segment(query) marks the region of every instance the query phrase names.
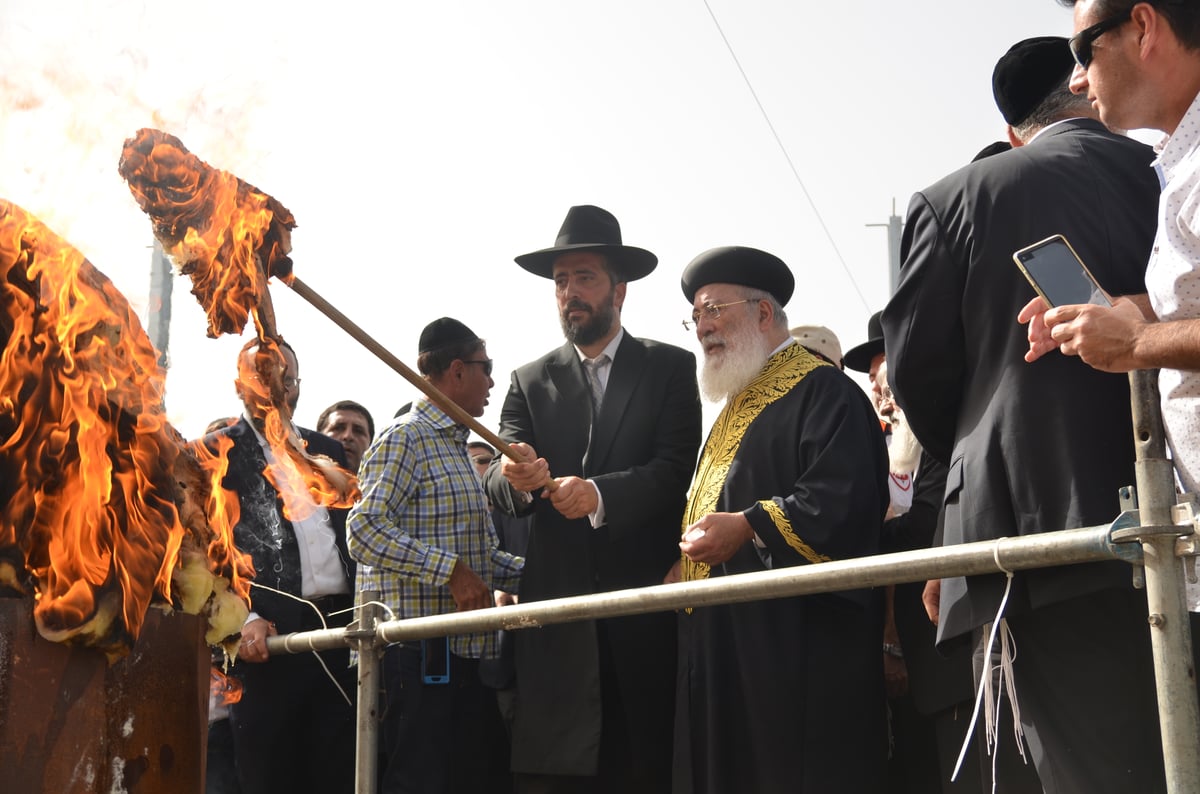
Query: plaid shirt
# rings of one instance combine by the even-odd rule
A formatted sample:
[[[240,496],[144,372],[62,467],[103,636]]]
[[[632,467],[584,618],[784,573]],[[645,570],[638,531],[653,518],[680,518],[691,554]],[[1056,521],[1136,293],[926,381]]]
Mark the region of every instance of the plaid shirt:
[[[372,444],[359,466],[363,497],[349,513],[347,529],[350,554],[359,561],[356,588],[377,590],[398,619],[456,612],[456,606],[447,583],[456,561],[460,559],[492,588],[515,592],[524,559],[500,550],[481,483],[465,447],[469,431],[423,397]],[[495,631],[450,637],[450,651],[464,658],[488,658],[496,656],[497,636]]]

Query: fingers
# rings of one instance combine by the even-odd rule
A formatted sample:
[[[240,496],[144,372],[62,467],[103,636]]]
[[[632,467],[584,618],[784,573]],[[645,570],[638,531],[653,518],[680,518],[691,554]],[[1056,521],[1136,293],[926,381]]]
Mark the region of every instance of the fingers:
[[[566,518],[575,519],[589,516],[598,509],[598,498],[595,486],[591,483],[578,477],[570,476],[561,478],[555,479],[556,488],[543,494],[544,498],[549,498],[556,509]]]
[[[941,580],[928,580],[922,594],[922,602],[925,607],[927,615],[934,626],[938,625],[940,614],[940,598]]]
[[[1045,302],[1043,298],[1039,295],[1034,298],[1023,307],[1018,314],[1017,321],[1022,324],[1027,323],[1043,314],[1050,308]]]
[[[257,629],[243,633],[238,650],[238,657],[246,662],[259,663],[267,661],[270,655],[266,644],[267,630]]]
[[[542,457],[529,462],[516,463],[505,458],[500,471],[514,489],[522,491],[533,491],[545,485],[550,478],[548,462]]]

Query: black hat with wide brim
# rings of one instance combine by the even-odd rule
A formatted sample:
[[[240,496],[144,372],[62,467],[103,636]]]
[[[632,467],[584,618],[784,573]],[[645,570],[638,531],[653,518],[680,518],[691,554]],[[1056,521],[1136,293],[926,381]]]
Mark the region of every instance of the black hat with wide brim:
[[[882,312],[877,312],[868,319],[868,340],[847,351],[844,356],[843,361],[845,367],[860,372],[869,372],[872,359],[885,352],[885,344],[881,321]]]
[[[553,266],[555,261],[564,254],[576,252],[594,252],[605,256],[609,264],[624,281],[634,281],[651,273],[657,266],[657,257],[646,249],[623,245],[619,223],[611,213],[601,208],[589,205],[570,207],[553,247],[515,257],[516,263],[529,272],[545,278],[553,278]]]

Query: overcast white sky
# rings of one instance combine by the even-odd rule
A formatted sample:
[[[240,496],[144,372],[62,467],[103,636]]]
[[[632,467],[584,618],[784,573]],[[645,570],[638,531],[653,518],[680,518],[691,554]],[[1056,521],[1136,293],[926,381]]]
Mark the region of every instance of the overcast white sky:
[[[151,230],[116,169],[123,141],[143,125],[175,133],[197,155],[278,197],[297,217],[293,255],[297,275],[412,366],[420,328],[437,316],[455,316],[488,340],[498,379],[484,423],[496,427],[510,370],[562,343],[551,282],[526,274],[511,257],[551,245],[568,206],[591,202],[615,212],[628,242],[659,254],[657,272],[630,286],[624,319],[628,332],[698,349],[679,321],[691,311],[678,289],[680,271],[693,256],[716,245],[747,244],[781,255],[797,275],[797,293],[786,308],[791,322],[831,326],[847,349],[865,339],[866,319],[888,298],[886,231],[866,224],[886,223],[894,202],[901,217],[911,194],[960,166],[1004,130],[989,89],[993,63],[1014,42],[1033,35],[1070,34],[1071,13],[1050,0],[811,3],[789,0],[532,0],[309,4],[111,0],[0,0],[0,196],[31,211],[87,255],[147,318]],[[299,352],[303,382],[297,420],[311,427],[324,406],[345,397],[366,403],[380,427],[417,391],[282,285],[272,285],[279,329]],[[201,312],[183,276],[176,279],[166,408],[175,427],[191,438],[211,419],[240,410],[232,385],[240,339],[208,340]],[[721,37],[724,31],[799,175],[798,181]]]

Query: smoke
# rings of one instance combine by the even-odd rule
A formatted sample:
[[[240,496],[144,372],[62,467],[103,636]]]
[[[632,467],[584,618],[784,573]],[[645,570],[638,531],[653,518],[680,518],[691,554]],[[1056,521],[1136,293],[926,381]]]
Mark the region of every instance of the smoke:
[[[206,29],[188,16],[189,6],[167,2],[150,4],[138,2],[77,3],[58,0],[6,0],[0,34],[0,196],[26,208],[79,249],[124,292],[141,315],[145,315],[151,240],[149,228],[116,170],[123,142],[141,127],[150,126],[174,132],[200,152],[234,166],[247,167],[264,156],[248,147],[249,133],[264,102],[262,89],[252,70],[241,77],[239,59],[222,57],[221,41],[205,38]]]

